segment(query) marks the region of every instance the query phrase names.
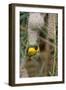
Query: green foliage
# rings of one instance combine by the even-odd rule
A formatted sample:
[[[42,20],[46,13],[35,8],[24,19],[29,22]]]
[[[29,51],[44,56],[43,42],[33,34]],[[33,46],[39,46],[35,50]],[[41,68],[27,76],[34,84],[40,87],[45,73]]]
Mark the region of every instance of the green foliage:
[[[21,25],[25,26],[28,22],[28,18],[29,14],[28,12],[20,12],[20,25]]]
[[[28,23],[28,19],[29,13],[27,12],[20,12],[20,28],[21,26],[25,29],[23,30],[21,27],[20,32],[20,58],[24,58],[26,56],[26,52],[25,49],[26,51],[27,41],[28,41],[27,38],[27,28],[24,27],[26,27]]]
[[[23,57],[25,53],[25,50],[27,42],[27,32],[25,31],[21,31],[20,36],[20,44],[21,56]]]
[[[40,33],[39,34],[41,37],[46,38],[48,33],[47,30],[47,28],[45,27],[40,28],[43,30],[39,30]]]

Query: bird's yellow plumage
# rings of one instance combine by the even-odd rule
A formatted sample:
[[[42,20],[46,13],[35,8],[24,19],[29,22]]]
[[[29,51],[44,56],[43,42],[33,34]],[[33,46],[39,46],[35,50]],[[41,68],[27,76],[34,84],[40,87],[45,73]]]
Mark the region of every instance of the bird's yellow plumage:
[[[39,51],[39,47],[35,48],[36,47],[29,47],[28,50],[28,54],[29,56],[33,56],[37,54]]]

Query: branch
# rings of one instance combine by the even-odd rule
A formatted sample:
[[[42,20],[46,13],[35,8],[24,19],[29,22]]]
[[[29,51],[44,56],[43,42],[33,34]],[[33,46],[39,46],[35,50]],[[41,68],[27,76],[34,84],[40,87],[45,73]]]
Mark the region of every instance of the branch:
[[[39,37],[42,41],[47,43],[53,47],[54,47],[55,49],[56,45],[45,39],[40,36]]]

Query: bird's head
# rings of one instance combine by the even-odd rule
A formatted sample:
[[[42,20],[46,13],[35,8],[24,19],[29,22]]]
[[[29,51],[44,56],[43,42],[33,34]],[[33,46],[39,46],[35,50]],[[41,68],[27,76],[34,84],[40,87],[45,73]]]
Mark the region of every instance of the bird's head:
[[[29,48],[28,46],[27,52],[28,56],[32,56],[36,55],[39,51],[39,47],[37,46],[30,46]]]

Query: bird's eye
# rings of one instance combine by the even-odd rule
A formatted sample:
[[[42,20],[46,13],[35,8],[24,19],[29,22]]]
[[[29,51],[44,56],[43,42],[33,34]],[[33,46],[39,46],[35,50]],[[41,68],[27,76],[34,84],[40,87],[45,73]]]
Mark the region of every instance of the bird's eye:
[[[35,50],[39,49],[37,48],[39,47],[35,46]]]

